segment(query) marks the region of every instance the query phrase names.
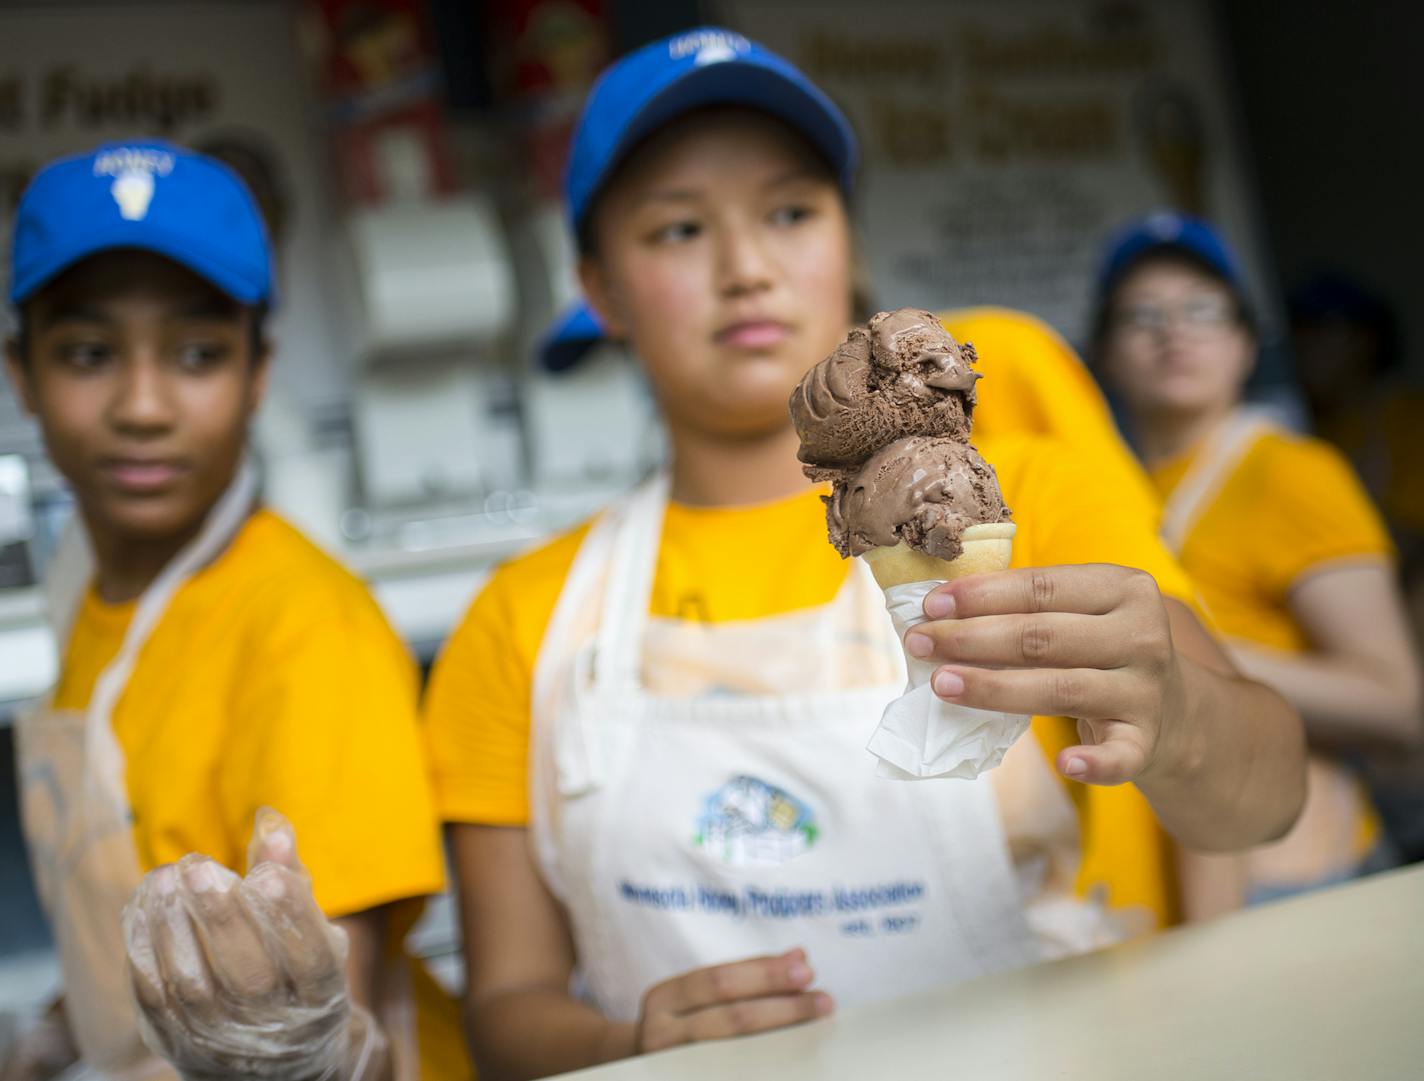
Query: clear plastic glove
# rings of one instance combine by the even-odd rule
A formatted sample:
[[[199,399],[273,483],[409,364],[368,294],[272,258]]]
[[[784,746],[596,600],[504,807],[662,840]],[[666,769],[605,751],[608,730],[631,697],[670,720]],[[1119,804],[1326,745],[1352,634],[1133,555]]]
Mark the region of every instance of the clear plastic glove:
[[[194,854],[148,873],[124,913],[124,929],[133,985],[146,1044],[174,1065],[187,1081],[240,1077],[309,1081],[371,1077],[374,1061],[385,1053],[379,1028],[350,999],[345,963],[349,946],[344,932],[327,921],[314,900],[310,880],[298,859],[292,827],[279,813],[264,808],[258,815],[249,853],[249,872],[244,879],[207,857]]]

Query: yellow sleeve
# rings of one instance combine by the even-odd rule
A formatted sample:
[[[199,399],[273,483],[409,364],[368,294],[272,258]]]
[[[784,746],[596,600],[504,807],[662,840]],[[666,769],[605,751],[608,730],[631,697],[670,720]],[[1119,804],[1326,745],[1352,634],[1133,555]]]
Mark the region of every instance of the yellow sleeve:
[[[1014,564],[1021,566],[1047,566],[1063,564],[1108,563],[1144,570],[1153,576],[1162,592],[1195,606],[1195,592],[1185,572],[1156,532],[1159,510],[1150,493],[1135,486],[1120,487],[1103,481],[1101,472],[1095,469],[1096,459],[1055,440],[1023,437],[984,444],[980,449],[999,473],[1003,493],[1026,544],[1015,543]]]
[[[1104,562],[1137,568],[1152,574],[1162,592],[1195,606],[1195,593],[1184,571],[1156,533],[1156,503],[1136,487],[1123,488],[1103,483],[1089,456],[1051,440],[1022,438],[986,445],[983,453],[998,469],[1006,502],[1010,505],[1025,543],[1015,543],[1014,563],[1020,567]],[[1141,911],[1158,928],[1177,921],[1178,911],[1171,845],[1143,794],[1134,786],[1102,787],[1063,782],[1078,811],[1083,853],[1076,886],[1080,895],[1098,897],[1113,909]],[[1033,734],[1050,765],[1059,751],[1078,742],[1074,720],[1058,717],[1034,717]]]
[[[311,875],[317,902],[329,916],[349,915],[390,901],[433,894],[443,888],[443,859],[417,723],[417,674],[412,661],[363,586],[335,571],[270,582],[274,603],[256,606],[269,616],[252,622],[247,656],[253,659],[233,690],[232,730],[219,783],[220,800],[230,835],[246,839],[259,806],[272,805],[294,823],[300,856]]]
[[[1264,503],[1259,512],[1260,532],[1255,542],[1265,564],[1265,580],[1275,596],[1282,599],[1296,581],[1322,565],[1345,559],[1391,559],[1394,550],[1386,527],[1352,468],[1336,449],[1322,441],[1288,436],[1269,436],[1262,440],[1261,468],[1264,472],[1256,489]]]
[[[937,316],[955,340],[972,343],[978,356],[976,368],[984,378],[978,388],[973,430],[981,439],[1033,434],[1069,441],[1082,435],[1086,427],[1094,438],[1104,434],[1116,439],[1116,429],[1105,399],[1091,374],[1069,344],[1046,323],[1027,313],[1003,308],[983,307],[942,312]]]
[[[442,821],[519,827],[528,823],[528,759],[533,671],[542,639],[566,575],[585,531],[580,529],[496,570],[446,643],[433,669],[423,704],[424,727],[438,814]]]

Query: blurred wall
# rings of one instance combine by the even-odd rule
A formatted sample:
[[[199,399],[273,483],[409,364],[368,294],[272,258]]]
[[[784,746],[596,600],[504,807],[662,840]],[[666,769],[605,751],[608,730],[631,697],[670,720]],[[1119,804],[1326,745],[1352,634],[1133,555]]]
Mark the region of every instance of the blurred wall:
[[[1424,247],[1424,214],[1419,203],[1424,189],[1424,157],[1418,145],[1424,85],[1419,52],[1424,36],[1424,4],[1373,0],[1294,0],[1290,5],[1261,0],[1217,0],[1233,67],[1255,172],[1268,247],[1286,288],[1314,270],[1333,266],[1375,286],[1396,304],[1403,324],[1403,348],[1409,373],[1416,381],[1424,379],[1424,274],[1419,270]]]
[[[1218,23],[1207,0],[879,0],[719,0],[728,24],[797,62],[842,107],[860,136],[864,166],[856,207],[877,306],[943,307],[994,303],[1030,310],[1076,342],[1086,335],[1103,243],[1123,221],[1167,204],[1206,215],[1220,224],[1241,255],[1269,338],[1279,326],[1276,277],[1260,242],[1253,176],[1244,156],[1239,111],[1225,74]]]

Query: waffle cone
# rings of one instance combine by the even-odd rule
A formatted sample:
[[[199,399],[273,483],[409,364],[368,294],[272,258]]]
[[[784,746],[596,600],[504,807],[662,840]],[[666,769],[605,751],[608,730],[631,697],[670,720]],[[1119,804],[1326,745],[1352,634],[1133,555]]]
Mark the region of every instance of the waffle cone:
[[[1011,559],[1013,538],[1016,528],[1012,522],[978,524],[969,526],[961,536],[962,553],[953,560],[943,560],[915,550],[902,543],[892,547],[872,548],[861,556],[869,565],[878,584],[884,589],[913,582],[937,580],[948,580],[1006,569]]]

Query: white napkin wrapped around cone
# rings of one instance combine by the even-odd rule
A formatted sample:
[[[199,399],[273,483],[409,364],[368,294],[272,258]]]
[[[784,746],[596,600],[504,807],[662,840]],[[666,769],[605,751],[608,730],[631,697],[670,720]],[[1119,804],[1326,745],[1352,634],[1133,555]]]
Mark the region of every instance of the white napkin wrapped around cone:
[[[1029,716],[976,709],[945,701],[934,694],[929,682],[939,663],[920,659],[906,654],[908,681],[905,693],[888,704],[867,747],[879,760],[878,771],[883,776],[899,779],[955,778],[972,779],[999,764],[1010,747],[1029,726]],[[907,630],[924,621],[923,598],[943,581],[1008,568],[1015,528],[1011,522],[969,526],[961,538],[963,552],[953,561],[940,560],[901,545],[871,550],[863,555],[885,593],[887,607],[902,643]]]

